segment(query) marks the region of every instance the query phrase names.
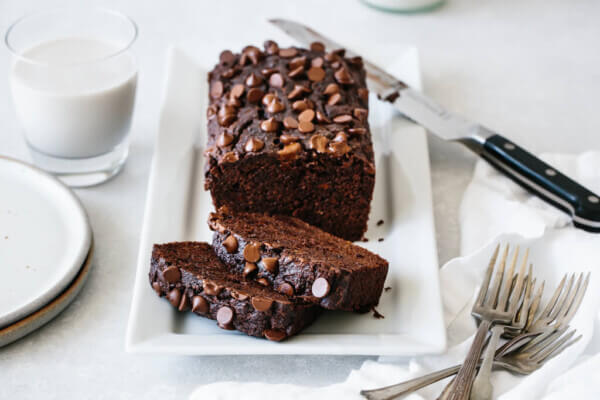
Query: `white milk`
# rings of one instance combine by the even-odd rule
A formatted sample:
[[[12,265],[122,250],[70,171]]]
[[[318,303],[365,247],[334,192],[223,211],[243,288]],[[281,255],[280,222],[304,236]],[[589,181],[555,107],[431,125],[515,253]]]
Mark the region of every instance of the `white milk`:
[[[137,72],[133,56],[127,52],[112,57],[120,48],[109,42],[83,38],[69,38],[41,43],[24,52],[21,59],[17,59],[12,69],[10,79],[16,111],[21,121],[28,143],[38,150],[52,156],[66,158],[85,158],[105,154],[122,142],[129,131],[135,96]]]

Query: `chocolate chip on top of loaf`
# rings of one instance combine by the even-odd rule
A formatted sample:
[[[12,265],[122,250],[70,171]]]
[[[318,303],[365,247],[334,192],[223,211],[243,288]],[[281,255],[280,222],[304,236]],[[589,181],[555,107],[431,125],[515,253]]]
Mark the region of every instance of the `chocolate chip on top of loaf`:
[[[250,335],[279,341],[295,334],[315,320],[319,313],[319,308],[299,299],[290,298],[253,281],[245,281],[242,276],[230,271],[217,257],[209,244],[198,242],[175,242],[154,245],[149,276],[151,286],[160,297],[165,297],[178,311],[190,311],[198,315],[216,320],[219,327],[229,330],[234,329]]]
[[[365,81],[365,71],[360,57],[346,58],[343,48],[327,52],[321,43],[313,43],[309,49],[281,48],[273,41],[266,41],[262,50],[254,46],[246,46],[239,55],[227,50],[221,53],[220,61],[209,74],[208,140],[206,154],[206,189],[210,190],[216,207],[225,205],[240,211],[264,212],[292,215],[348,240],[359,240],[365,232],[375,178],[374,156],[368,121],[368,92]]]

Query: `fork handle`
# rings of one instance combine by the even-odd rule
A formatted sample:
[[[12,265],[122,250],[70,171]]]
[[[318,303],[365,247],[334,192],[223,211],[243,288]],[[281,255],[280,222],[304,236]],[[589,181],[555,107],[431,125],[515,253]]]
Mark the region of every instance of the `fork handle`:
[[[491,375],[494,358],[498,340],[504,329],[502,326],[497,325],[492,328],[492,336],[487,347],[483,362],[480,367],[477,376],[474,381],[472,390],[470,400],[492,400],[493,388],[491,381]]]
[[[468,400],[473,382],[473,380],[480,357],[484,343],[491,325],[491,322],[487,320],[483,320],[480,324],[470,349],[464,362],[456,377],[452,390],[448,398],[450,400]]]

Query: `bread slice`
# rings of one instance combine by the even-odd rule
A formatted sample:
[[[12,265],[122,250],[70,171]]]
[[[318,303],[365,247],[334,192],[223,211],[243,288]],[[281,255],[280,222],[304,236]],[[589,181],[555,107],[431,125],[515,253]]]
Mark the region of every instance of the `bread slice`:
[[[255,337],[264,337],[270,340],[279,341],[295,334],[314,321],[319,312],[319,307],[301,300],[287,297],[254,281],[244,281],[241,275],[230,271],[217,257],[209,244],[198,242],[176,242],[154,245],[149,275],[150,283],[159,296],[164,297],[180,311],[191,311],[199,315],[216,320],[220,328],[227,329],[235,329]]]
[[[377,305],[383,288],[388,269],[388,262],[382,258],[357,245],[327,233],[296,218],[287,216],[272,216],[254,213],[235,213],[224,207],[209,216],[209,226],[214,231],[213,247],[218,257],[230,267],[232,271],[242,274],[251,281],[256,281],[288,296],[296,296],[327,309],[365,312]]]

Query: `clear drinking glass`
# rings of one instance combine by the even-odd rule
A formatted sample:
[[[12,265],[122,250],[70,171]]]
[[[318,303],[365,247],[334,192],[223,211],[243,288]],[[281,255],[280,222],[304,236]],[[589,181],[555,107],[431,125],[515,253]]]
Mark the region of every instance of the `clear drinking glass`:
[[[68,185],[78,187],[94,185],[105,181],[114,176],[122,169],[128,154],[128,137],[134,105],[137,82],[137,67],[130,49],[136,39],[138,30],[133,20],[117,12],[103,9],[63,8],[28,15],[14,22],[6,33],[5,42],[12,55],[10,82],[14,105],[35,164],[56,175]]]

